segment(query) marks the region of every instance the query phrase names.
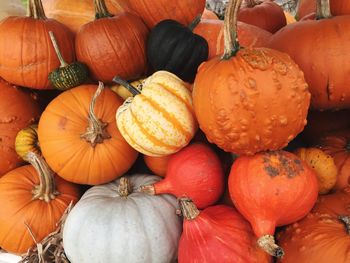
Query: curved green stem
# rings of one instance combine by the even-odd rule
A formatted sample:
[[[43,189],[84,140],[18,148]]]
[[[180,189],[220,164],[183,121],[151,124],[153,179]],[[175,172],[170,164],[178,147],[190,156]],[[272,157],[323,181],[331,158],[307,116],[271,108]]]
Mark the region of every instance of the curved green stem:
[[[124,87],[134,96],[141,94],[141,93],[138,89],[134,87],[126,81],[117,76],[113,78],[113,82],[115,82],[115,83],[123,86]]]

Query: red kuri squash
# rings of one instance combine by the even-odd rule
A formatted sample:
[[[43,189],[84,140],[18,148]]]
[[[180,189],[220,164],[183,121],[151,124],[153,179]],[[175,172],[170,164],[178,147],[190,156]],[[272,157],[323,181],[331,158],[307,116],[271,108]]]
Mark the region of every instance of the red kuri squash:
[[[316,202],[318,193],[318,185],[315,173],[309,166],[292,153],[282,151],[259,153],[254,156],[241,156],[233,164],[229,178],[229,189],[231,198],[235,206],[239,211],[251,224],[254,232],[258,239],[258,243],[265,251],[274,256],[279,257],[283,257],[283,249],[277,246],[274,242],[274,233],[276,227],[290,224],[306,216]]]

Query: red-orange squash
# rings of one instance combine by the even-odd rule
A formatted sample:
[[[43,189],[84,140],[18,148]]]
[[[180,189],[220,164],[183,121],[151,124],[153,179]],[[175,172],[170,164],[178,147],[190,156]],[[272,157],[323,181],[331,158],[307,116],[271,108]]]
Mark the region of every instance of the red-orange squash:
[[[342,15],[349,15],[350,13],[350,1],[346,0],[330,0],[331,13],[335,16]],[[311,13],[316,12],[316,1],[314,0],[299,0],[297,11],[297,18],[300,19]]]
[[[239,12],[238,20],[258,27],[268,31],[274,33],[287,24],[286,18],[284,14],[283,10],[278,4],[273,1],[267,0],[263,1],[257,0],[245,0]]]
[[[304,73],[312,95],[311,102],[311,106],[315,109],[321,110],[330,109],[345,109],[350,107],[350,91],[347,87],[350,80],[350,60],[346,57],[350,52],[350,39],[348,33],[350,30],[350,15],[340,16],[329,18],[329,7],[326,1],[318,0],[318,4],[322,11],[318,20],[308,20],[297,23],[290,24],[285,27],[272,36],[269,47],[289,54],[292,58],[300,67]],[[341,30],[338,29],[341,24]]]
[[[96,80],[111,83],[113,79],[116,75],[127,80],[132,79],[136,79],[143,75],[147,70],[146,53],[146,41],[148,34],[148,30],[146,26],[138,16],[128,13],[122,12],[112,16],[108,11],[103,0],[93,0],[96,7],[96,20],[82,26],[76,36],[76,51],[78,60],[86,64],[91,72],[92,77]]]
[[[326,135],[321,138],[318,144],[321,149],[326,153],[333,157],[335,163],[338,169],[337,181],[334,189],[342,189],[350,185],[350,130],[343,130],[345,131],[333,132]]]
[[[203,13],[202,15],[202,19],[212,19],[217,20],[219,19],[217,15],[212,11],[208,9],[205,8]]]
[[[209,53],[208,60],[218,55],[222,55],[224,50],[224,22],[221,20],[206,19],[202,19],[200,23],[194,28],[193,32],[203,37],[207,40],[209,47]],[[241,45],[245,47],[262,47],[267,46],[269,41],[272,34],[267,31],[252,25],[247,24],[243,22],[238,22],[238,30],[237,28],[238,39]]]
[[[74,51],[74,43],[73,36],[67,27],[55,20],[46,18],[41,2],[41,0],[28,0],[29,10],[28,17],[21,17],[11,16],[6,18],[0,22],[0,76],[9,82],[16,85],[37,89],[46,89],[50,88],[48,74],[60,66],[59,60],[51,43],[49,35],[49,31],[53,32],[56,38],[62,54],[67,63],[73,62],[75,56]]]
[[[81,0],[77,1],[67,0],[42,0],[43,5],[46,15],[51,18],[55,19],[65,25],[74,33],[76,33],[82,25],[87,24],[95,19],[95,13],[93,4],[93,0]],[[125,3],[123,1],[111,0],[106,0],[106,4],[111,13],[115,14],[119,12],[127,10]]]
[[[50,169],[42,158],[33,154],[29,154],[26,159],[31,162],[32,165],[23,166],[8,173],[0,179],[0,200],[1,204],[0,215],[0,247],[9,252],[19,254],[24,253],[36,243],[30,233],[30,230],[38,243],[57,228],[57,224],[68,206],[72,202],[74,203],[78,201],[80,194],[79,188],[76,186],[63,180],[55,175]]]
[[[139,15],[150,29],[151,29],[162,20],[169,19],[175,20],[185,25],[189,25],[193,21],[195,17],[203,13],[205,6],[205,0],[175,0],[171,1],[167,0],[124,0],[130,9],[132,11]]]
[[[22,163],[24,161],[16,154],[15,147],[15,139],[18,133],[21,129],[25,128],[34,122],[39,119],[40,113],[39,106],[35,99],[29,93],[9,84],[2,80],[0,80],[0,177]]]
[[[236,17],[241,1],[231,1],[227,10],[224,27],[225,49],[223,56],[217,56],[206,62],[202,63],[198,70],[194,84],[193,93],[193,100],[195,112],[201,129],[206,135],[209,141],[215,144],[225,151],[237,154],[246,154],[250,155],[260,151],[281,149],[287,145],[297,134],[301,132],[306,123],[306,117],[310,101],[310,94],[302,72],[289,56],[281,52],[265,48],[245,48],[241,49],[239,43],[236,39],[237,33]]]
[[[229,189],[231,198],[235,206],[239,211],[250,223],[256,236],[259,238],[258,243],[265,251],[274,256],[279,257],[283,257],[283,249],[274,244],[274,235],[276,227],[290,224],[299,220],[308,214],[316,202],[318,194],[318,185],[315,173],[306,163],[292,153],[282,151],[261,153],[254,156],[241,156],[233,164],[229,178]]]
[[[99,88],[95,85],[85,85],[66,91],[54,99],[47,107],[43,113],[40,120],[38,130],[38,136],[41,149],[43,155],[50,166],[57,174],[67,180],[75,183],[93,185],[101,184],[109,182],[124,174],[132,165],[137,157],[137,152],[130,147],[120,134],[115,122],[115,114],[122,101],[117,94],[109,89],[103,89],[103,85],[101,82]]]

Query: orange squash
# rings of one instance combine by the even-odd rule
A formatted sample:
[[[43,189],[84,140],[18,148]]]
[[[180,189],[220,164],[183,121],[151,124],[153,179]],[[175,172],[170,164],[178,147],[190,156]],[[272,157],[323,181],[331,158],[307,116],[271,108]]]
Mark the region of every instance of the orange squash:
[[[144,155],[144,157],[143,155],[144,161],[148,168],[156,175],[163,177],[165,177],[169,160],[172,155],[163,156],[159,157],[156,157]]]
[[[95,185],[109,182],[124,174],[132,165],[137,157],[137,152],[130,147],[120,134],[115,122],[115,114],[122,101],[117,94],[108,89],[103,90],[103,85],[101,82],[99,88],[95,85],[85,85],[74,88],[63,93],[54,99],[47,107],[43,113],[39,123],[38,132],[39,142],[43,155],[52,169],[60,176],[69,181],[81,184]]]
[[[336,16],[341,15],[349,15],[350,13],[350,1],[344,0],[330,0],[330,6],[332,15]],[[297,11],[297,19],[301,19],[310,14],[316,12],[316,1],[314,0],[299,0]]]
[[[202,19],[212,19],[217,20],[219,19],[217,15],[212,11],[205,8],[203,13],[202,15]]]
[[[23,161],[16,153],[15,148],[15,139],[18,133],[21,129],[25,128],[34,122],[39,119],[40,113],[39,105],[31,94],[9,84],[2,80],[0,80],[0,177],[9,171],[20,165]]]

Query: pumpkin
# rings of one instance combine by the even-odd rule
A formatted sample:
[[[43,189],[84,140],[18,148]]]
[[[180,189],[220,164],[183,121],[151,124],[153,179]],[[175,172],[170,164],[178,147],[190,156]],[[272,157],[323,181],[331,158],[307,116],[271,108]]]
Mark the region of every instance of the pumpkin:
[[[216,56],[223,54],[224,50],[224,22],[220,20],[202,19],[200,23],[194,28],[193,32],[201,36],[206,39],[209,46],[209,54],[208,58],[210,59]],[[242,46],[247,47],[262,47],[267,46],[268,43],[272,34],[269,32],[258,27],[241,22],[238,21],[237,24],[238,28],[237,29],[238,40]]]
[[[302,72],[289,56],[277,51],[265,48],[248,48],[240,49],[239,43],[236,38],[237,34],[237,15],[241,1],[230,1],[225,18],[225,54],[221,57],[216,57],[202,64],[197,73],[193,90],[193,100],[195,112],[200,127],[204,132],[210,142],[214,143],[225,151],[237,154],[252,154],[266,150],[276,150],[284,147],[302,130],[306,123],[306,117],[310,101],[310,95]]]
[[[172,263],[177,257],[178,242],[182,231],[180,218],[176,214],[176,199],[168,195],[156,196],[149,196],[136,191],[141,185],[157,182],[160,178],[155,176],[136,174],[131,176],[122,178],[108,184],[94,187],[88,190],[68,215],[63,232],[63,244],[68,259],[72,262],[102,262],[106,263],[118,261],[140,263],[144,262],[165,263]]]
[[[350,104],[350,92],[346,87],[350,79],[348,72],[350,69],[350,61],[344,58],[344,54],[350,53],[350,39],[347,33],[350,28],[350,16],[340,16],[327,19],[330,15],[328,1],[318,0],[319,12],[317,16],[319,20],[305,21],[300,21],[300,23],[294,23],[287,26],[272,36],[269,47],[276,49],[289,54],[304,72],[306,81],[309,85],[312,96],[311,101],[312,108],[320,110],[349,108]],[[342,31],[338,30],[338,25],[342,25]],[[319,39],[318,44],[315,46],[315,39]]]
[[[287,24],[295,23],[296,21],[295,17],[290,13],[286,11],[284,11],[284,16],[285,14]]]
[[[267,0],[263,1],[253,0],[245,0],[239,12],[238,16],[238,20],[259,27],[268,31],[272,33],[276,32],[287,24],[285,15],[282,8],[278,4],[273,1]]]
[[[350,185],[350,130],[345,130],[343,131],[336,131],[328,134],[320,138],[318,145],[323,151],[333,157],[335,164],[338,169],[337,181],[334,189],[342,189]]]
[[[144,155],[143,157],[146,165],[154,174],[163,177],[165,177],[167,169],[168,163],[172,155],[157,157],[150,156]]]
[[[332,15],[336,16],[343,15],[349,15],[350,13],[350,2],[345,0],[329,0]],[[310,14],[316,11],[316,1],[314,0],[300,0],[298,4],[297,11],[297,15],[298,19],[301,19]]]
[[[23,159],[25,159],[27,154],[30,152],[40,155],[41,153],[40,147],[38,141],[38,136],[37,132],[38,128],[37,124],[32,125],[21,130],[20,130],[16,136],[15,141],[15,149],[17,154]]]
[[[332,157],[321,150],[317,148],[311,147],[313,148],[298,148],[294,153],[300,158],[308,164],[309,166],[315,170],[318,180],[319,194],[327,194],[335,185],[337,181],[337,175],[338,171],[336,166]]]
[[[83,64],[79,62],[75,62],[71,64],[67,64],[62,56],[62,55],[58,46],[57,41],[52,31],[50,31],[49,34],[54,48],[57,56],[59,59],[61,64],[60,67],[51,72],[48,77],[53,87],[60,90],[66,90],[80,85],[84,83],[88,77],[88,72],[87,67]]]
[[[109,13],[105,5],[105,0],[94,0],[96,11],[96,20],[88,23],[81,27],[76,36],[75,46],[76,46],[77,59],[81,62],[87,65],[93,78],[107,83],[112,82],[113,76],[118,75],[125,79],[136,79],[144,74],[147,68],[146,55],[146,39],[148,35],[148,29],[138,16],[128,13],[122,12],[118,13],[114,16]]]
[[[9,171],[20,165],[22,161],[16,153],[15,148],[15,139],[18,132],[22,129],[30,125],[39,119],[40,113],[39,105],[31,94],[11,85],[0,79],[0,157],[0,177]]]
[[[284,257],[280,262],[287,263],[292,262],[305,263],[314,262],[323,263],[334,262],[335,258],[337,262],[349,262],[349,256],[348,249],[350,245],[350,237],[349,233],[350,229],[350,212],[349,208],[350,202],[349,189],[343,190],[330,195],[325,195],[320,197],[315,207],[307,217],[296,223],[288,227],[283,231],[279,233],[278,238],[279,243],[284,249],[286,253]]]
[[[283,249],[275,244],[273,235],[277,226],[282,226],[290,224],[299,220],[308,214],[317,200],[318,192],[318,186],[316,174],[306,163],[292,153],[281,151],[258,153],[254,156],[242,156],[237,159],[232,166],[228,181],[230,196],[235,206],[238,210],[250,223],[256,236],[258,237],[258,243],[261,248],[271,255],[279,258],[284,256]]]
[[[118,128],[125,139],[134,149],[146,155],[153,156],[163,156],[173,154],[189,144],[197,129],[197,124],[193,110],[191,93],[183,81],[173,74],[165,71],[158,71],[145,80],[142,91],[140,91],[118,78],[113,79],[115,82],[123,85],[133,93],[134,97],[128,98],[118,110],[116,116]]]
[[[93,2],[92,0],[81,0],[72,2],[71,0],[42,0],[43,5],[46,15],[50,18],[55,19],[65,25],[75,34],[77,33],[80,27],[94,20],[95,18],[95,14]],[[127,11],[127,8],[123,1],[113,0],[106,0],[106,4],[111,13],[115,14],[122,11]]]
[[[159,23],[152,29],[147,42],[147,56],[149,63],[155,71],[164,70],[175,74],[183,80],[193,82],[197,69],[202,62],[207,60],[208,56],[208,43],[204,38],[192,32],[193,28],[200,22],[200,16],[193,21],[189,27],[184,26],[180,23],[174,20],[164,20]]]
[[[98,87],[95,85],[85,85],[74,88],[64,92],[57,97],[47,106],[40,119],[38,129],[38,135],[42,153],[51,168],[68,181],[81,184],[93,185],[106,183],[111,181],[122,175],[130,168],[137,158],[137,152],[130,147],[120,134],[115,124],[115,113],[117,109],[122,103],[121,99],[113,92],[108,89],[104,89],[102,82]]]
[[[2,0],[0,6],[0,20],[1,20],[9,16],[24,16],[26,12],[26,11],[21,1],[22,0]]]
[[[52,31],[55,35],[63,56],[68,63],[72,62],[75,56],[74,51],[74,43],[73,36],[66,27],[55,20],[47,19],[40,0],[28,0],[29,12],[28,17],[18,17],[14,16],[6,18],[0,22],[0,76],[7,81],[16,85],[37,89],[46,89],[50,88],[48,74],[55,69],[59,67],[60,63],[50,42],[49,31]]]
[[[219,20],[218,16],[212,11],[208,9],[205,8],[202,15],[202,19],[210,19]]]
[[[151,29],[157,24],[161,21],[167,19],[175,20],[184,25],[189,25],[195,18],[197,16],[203,13],[205,6],[205,0],[176,0],[172,1],[164,0],[126,0],[125,2],[130,10],[134,12],[139,15],[149,28]]]
[[[123,85],[117,84],[112,86],[111,85],[111,90],[118,94],[123,100],[126,100],[128,98],[133,96],[131,92],[126,89]],[[142,91],[143,83],[144,83],[144,79],[140,79],[132,82],[129,84],[131,85],[140,91]]]
[[[79,189],[75,186],[55,176],[42,158],[33,153],[29,153],[26,158],[31,164],[15,169],[3,176],[0,180],[0,200],[1,204],[0,217],[0,246],[7,251],[13,253],[18,254],[26,252],[30,248],[35,245],[34,239],[39,242],[56,229],[56,225],[71,202],[75,203],[79,198]]]
[[[218,201],[224,190],[224,177],[222,165],[216,153],[207,145],[199,143],[195,143],[188,146],[171,156],[168,163],[165,179],[152,185],[146,185],[141,187],[141,191],[153,195],[166,194],[164,193],[172,194],[179,198],[184,196],[190,198],[198,208],[204,208],[213,204]]]
[[[234,260],[249,263],[258,263],[271,262],[271,257],[259,249],[256,244],[256,239],[250,225],[234,208],[223,205],[218,205],[209,207],[201,211],[199,211],[191,200],[183,197],[180,201],[180,208],[184,217],[183,228],[183,232],[180,239],[179,246],[179,263],[190,263],[199,262],[204,263],[215,262],[230,263]]]

